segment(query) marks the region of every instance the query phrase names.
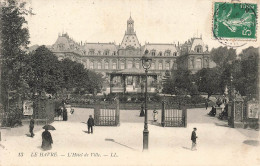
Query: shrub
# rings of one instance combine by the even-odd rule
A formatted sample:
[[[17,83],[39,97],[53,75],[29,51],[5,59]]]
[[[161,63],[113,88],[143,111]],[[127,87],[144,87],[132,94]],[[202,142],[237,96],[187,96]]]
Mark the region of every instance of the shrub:
[[[22,124],[21,120],[23,117],[23,112],[20,110],[16,108],[10,108],[10,112],[8,114],[7,118],[2,120],[2,126],[11,127],[21,126]]]

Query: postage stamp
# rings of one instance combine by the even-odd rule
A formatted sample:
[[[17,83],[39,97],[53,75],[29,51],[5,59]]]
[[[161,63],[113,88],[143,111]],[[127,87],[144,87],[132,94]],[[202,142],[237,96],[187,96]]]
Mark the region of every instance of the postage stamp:
[[[233,39],[244,40],[256,40],[257,28],[257,4],[241,3],[214,2],[213,13],[213,37],[217,39],[228,39],[235,40]]]

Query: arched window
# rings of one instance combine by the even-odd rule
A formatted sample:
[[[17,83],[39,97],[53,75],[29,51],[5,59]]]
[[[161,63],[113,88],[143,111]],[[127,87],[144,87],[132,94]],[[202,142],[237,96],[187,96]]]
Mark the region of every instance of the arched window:
[[[97,69],[101,69],[102,67],[102,66],[101,62],[98,62],[97,65]]]
[[[105,69],[109,69],[109,63],[107,62],[105,62],[104,67]]]
[[[159,70],[162,70],[163,68],[162,62],[160,62],[159,65]]]
[[[120,68],[123,69],[125,69],[125,63],[123,62],[121,62]]]
[[[133,62],[132,61],[128,61],[127,66],[128,70],[129,69],[133,67]]]
[[[117,69],[117,63],[115,62],[113,62],[112,67],[112,69]]]
[[[202,67],[201,61],[202,62],[200,58],[199,58],[197,59],[196,60],[196,67],[197,69],[201,69]]]
[[[170,63],[168,61],[165,66],[166,71],[167,70],[170,70]]]
[[[92,60],[90,63],[90,67],[88,68],[93,69],[94,69],[94,62]]]

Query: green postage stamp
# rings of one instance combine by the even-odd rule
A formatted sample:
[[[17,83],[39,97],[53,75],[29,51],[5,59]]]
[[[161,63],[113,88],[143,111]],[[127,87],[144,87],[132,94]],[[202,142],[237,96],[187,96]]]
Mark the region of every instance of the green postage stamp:
[[[230,39],[235,40],[233,39],[246,40],[256,40],[257,32],[257,4],[239,3],[216,2],[215,2],[213,7],[214,11],[213,16],[213,34],[214,38],[219,39]]]

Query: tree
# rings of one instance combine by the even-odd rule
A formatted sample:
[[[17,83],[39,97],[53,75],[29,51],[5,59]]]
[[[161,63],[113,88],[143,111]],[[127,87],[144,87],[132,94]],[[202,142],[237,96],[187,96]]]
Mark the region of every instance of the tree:
[[[259,51],[258,53],[259,48],[250,47],[248,48],[243,50],[241,54],[239,56],[241,57],[241,61],[240,62],[237,70],[234,70],[235,66],[235,64],[232,64],[235,77],[234,78],[234,85],[237,91],[238,90],[242,95],[246,95],[249,96],[253,95],[253,97],[258,97],[258,71],[259,55]]]
[[[208,95],[208,99],[212,94],[216,93],[219,93],[221,90],[219,84],[220,86],[220,79],[221,73],[218,69],[218,68],[204,68],[202,69],[196,73],[197,79],[198,90],[201,92],[206,92]]]
[[[30,66],[32,71],[29,82],[28,82],[32,90],[41,94],[43,91],[51,94],[55,94],[62,88],[63,82],[63,74],[60,68],[60,62],[59,62],[57,57],[48,49],[44,46],[40,46],[32,53],[27,62],[27,65]]]
[[[1,4],[1,25],[0,23],[1,29],[1,52],[2,56],[1,58],[2,62],[1,75],[1,101],[4,106],[4,110],[9,110],[9,101],[10,95],[9,97],[11,91],[17,91],[13,94],[19,94],[24,96],[25,91],[24,91],[27,86],[24,77],[25,73],[23,69],[24,65],[23,61],[26,54],[26,49],[29,42],[29,35],[28,30],[25,25],[27,23],[24,17],[26,15],[31,14],[31,12],[25,8],[26,2],[19,3],[14,0],[8,0]],[[11,106],[16,103],[10,103]],[[17,96],[10,96],[15,98]]]
[[[211,57],[211,59],[218,65],[216,66],[222,67],[229,63],[230,63],[235,60],[237,56],[236,55],[236,50],[232,48],[222,47],[222,46],[217,48],[215,48],[217,49],[213,48],[210,53]]]
[[[186,94],[194,95],[198,94],[198,92],[196,86],[192,81],[192,78],[191,71],[181,68],[176,69],[178,70],[172,70],[171,78],[168,78],[164,85],[163,86],[163,91],[164,93],[182,95],[188,95]]]

